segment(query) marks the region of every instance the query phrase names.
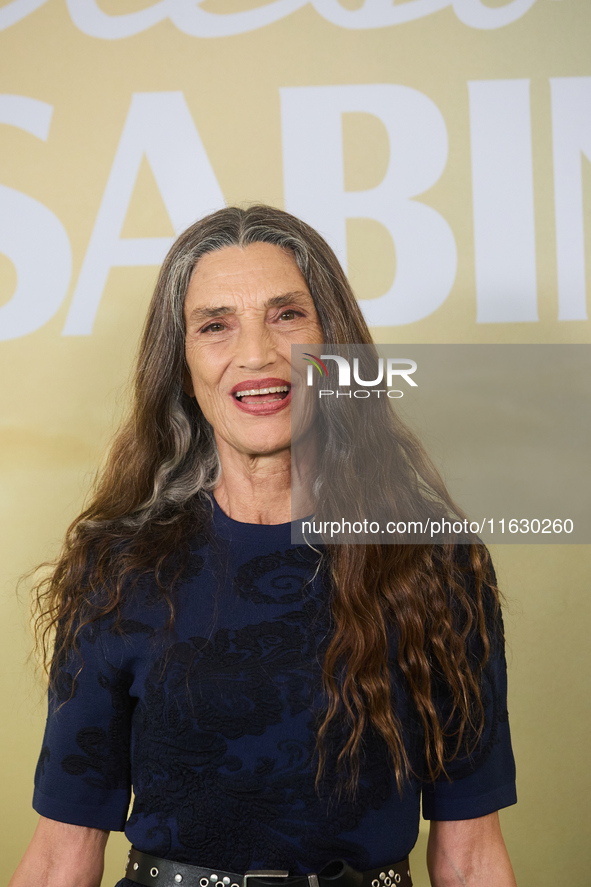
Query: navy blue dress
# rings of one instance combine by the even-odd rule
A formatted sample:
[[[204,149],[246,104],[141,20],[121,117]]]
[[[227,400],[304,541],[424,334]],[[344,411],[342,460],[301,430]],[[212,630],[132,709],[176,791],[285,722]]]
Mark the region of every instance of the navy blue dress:
[[[396,706],[415,773],[400,795],[383,741],[369,732],[364,745],[357,796],[336,798],[330,755],[327,776],[316,789],[315,733],[323,710],[321,663],[331,628],[327,587],[315,550],[290,544],[290,524],[255,525],[232,521],[214,502],[213,541],[196,540],[188,571],[176,597],[177,612],[173,631],[165,629],[168,612],[150,582],[141,583],[125,605],[121,635],[107,618],[84,629],[80,645],[85,665],[72,658],[62,665],[55,692],[50,693],[47,725],[35,779],[34,808],[45,818],[108,830],[123,830],[136,848],[158,856],[238,873],[257,868],[289,869],[292,874],[320,870],[330,859],[343,858],[362,871],[405,858],[417,840],[421,798],[425,819],[476,818],[515,803],[515,772],[506,705],[506,667],[502,645],[498,645],[486,668],[484,698],[488,723],[477,752],[451,765],[452,782],[443,778],[433,785],[421,778],[421,731],[407,701],[392,651]],[[135,800],[128,816],[132,786]]]

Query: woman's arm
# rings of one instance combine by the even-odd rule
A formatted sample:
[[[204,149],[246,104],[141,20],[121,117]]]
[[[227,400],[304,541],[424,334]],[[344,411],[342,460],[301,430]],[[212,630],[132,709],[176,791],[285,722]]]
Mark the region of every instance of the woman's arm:
[[[472,819],[453,821],[431,821],[427,852],[427,863],[432,887],[516,887],[516,882],[501,831],[498,811],[488,815]]]
[[[35,832],[21,862],[9,883],[9,887],[72,887],[100,887],[104,864],[104,853],[109,832],[60,822],[41,816]]]

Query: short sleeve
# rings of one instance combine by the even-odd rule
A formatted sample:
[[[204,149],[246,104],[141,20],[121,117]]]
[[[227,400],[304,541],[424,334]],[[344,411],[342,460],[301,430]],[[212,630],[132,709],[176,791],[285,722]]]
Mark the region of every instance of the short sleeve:
[[[451,782],[442,776],[435,783],[424,783],[422,792],[423,818],[431,820],[456,820],[480,817],[516,803],[515,763],[512,749],[506,699],[507,688],[505,658],[497,654],[486,666],[484,678],[485,710],[485,729],[477,750],[473,755],[454,762],[448,769]]]
[[[48,714],[43,743],[35,775],[34,810],[48,818],[77,825],[110,830],[124,830],[130,799],[130,736],[132,707],[129,690],[134,676],[111,662],[118,657],[106,655],[101,631],[97,623],[92,623],[79,634],[80,657],[74,653],[59,667],[48,697]]]
[[[460,820],[480,817],[516,803],[516,770],[512,748],[507,703],[507,676],[502,617],[500,612],[494,617],[492,607],[485,602],[485,610],[491,641],[491,653],[483,671],[481,691],[485,717],[483,733],[476,747],[470,755],[458,756],[447,768],[449,778],[442,776],[434,782],[424,782],[422,789],[422,802],[423,818],[430,820]]]

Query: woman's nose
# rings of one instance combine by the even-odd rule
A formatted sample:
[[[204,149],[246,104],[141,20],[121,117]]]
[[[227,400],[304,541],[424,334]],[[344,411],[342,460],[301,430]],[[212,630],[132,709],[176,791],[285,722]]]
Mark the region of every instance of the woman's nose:
[[[246,322],[242,322],[238,338],[235,358],[239,366],[250,369],[261,369],[276,360],[276,348],[272,334],[266,323],[253,318]]]

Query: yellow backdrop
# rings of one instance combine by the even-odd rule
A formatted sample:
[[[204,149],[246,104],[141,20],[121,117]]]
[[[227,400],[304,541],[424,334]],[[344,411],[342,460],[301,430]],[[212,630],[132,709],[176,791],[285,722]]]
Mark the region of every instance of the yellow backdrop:
[[[126,400],[125,386],[156,269],[174,235],[202,214],[225,203],[260,201],[286,207],[318,227],[340,253],[378,342],[589,343],[591,334],[586,305],[591,208],[591,77],[589,0],[274,0],[266,5],[244,0],[0,0],[0,360],[2,517],[2,805],[0,875],[6,882],[30,838],[36,816],[29,807],[45,712],[43,690],[28,659],[27,600],[14,595],[17,576],[56,551],[63,532],[76,513]],[[587,683],[589,651],[589,546],[500,546],[492,550],[506,597],[511,719],[518,770],[519,805],[502,813],[502,823],[520,887],[588,883],[589,788]],[[105,886],[120,878],[126,850],[119,834],[111,838]],[[416,884],[427,885],[423,830],[412,860]]]

